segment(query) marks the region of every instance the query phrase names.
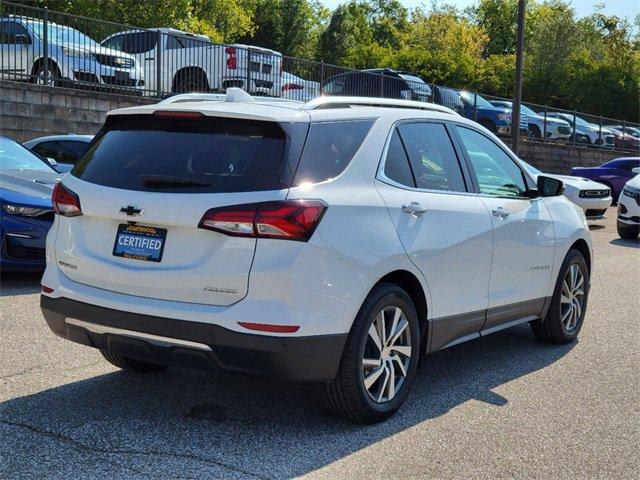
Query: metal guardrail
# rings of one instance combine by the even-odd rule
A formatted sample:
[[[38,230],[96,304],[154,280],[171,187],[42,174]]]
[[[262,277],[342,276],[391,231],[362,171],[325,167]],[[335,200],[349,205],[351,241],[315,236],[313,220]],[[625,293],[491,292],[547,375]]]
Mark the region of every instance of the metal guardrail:
[[[228,87],[239,87],[253,94],[305,101],[324,95],[377,97],[429,102],[445,106],[485,126],[499,135],[509,136],[513,125],[518,125],[527,141],[552,142],[640,154],[640,124],[523,102],[520,121],[511,119],[511,100],[432,84],[410,74],[384,69],[360,71],[324,63],[285,56],[272,50],[239,44],[224,45],[211,42],[207,37],[166,29],[145,29],[0,0],[0,78],[87,90],[162,98],[186,92],[223,93]]]

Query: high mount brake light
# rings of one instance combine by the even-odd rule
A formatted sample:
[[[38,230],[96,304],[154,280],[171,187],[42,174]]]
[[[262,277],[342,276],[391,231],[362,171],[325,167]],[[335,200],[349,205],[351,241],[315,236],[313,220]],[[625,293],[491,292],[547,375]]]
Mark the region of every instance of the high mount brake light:
[[[52,202],[55,213],[62,216],[70,217],[82,215],[82,212],[78,195],[65,187],[59,182],[54,187],[52,195]]]
[[[284,239],[306,242],[310,239],[327,208],[327,204],[320,200],[286,200],[236,205],[214,208],[207,211],[202,218],[199,224],[199,228],[212,230],[231,236]]]
[[[176,111],[155,111],[153,114],[154,116],[162,118],[187,119],[199,119],[205,116],[200,112]]]
[[[282,89],[283,91],[296,90],[300,90],[304,89],[304,86],[302,85],[297,84],[293,83],[287,83],[283,85]]]

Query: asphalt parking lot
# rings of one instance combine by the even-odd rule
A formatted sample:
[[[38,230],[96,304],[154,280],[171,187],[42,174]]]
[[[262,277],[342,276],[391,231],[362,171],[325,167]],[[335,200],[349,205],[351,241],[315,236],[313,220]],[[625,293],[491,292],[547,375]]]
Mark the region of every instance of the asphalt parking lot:
[[[594,222],[595,264],[587,316],[578,342],[564,347],[539,344],[524,325],[429,356],[404,407],[392,420],[373,426],[356,426],[330,416],[317,385],[290,384],[201,372],[175,370],[143,376],[122,373],[103,360],[97,351],[59,339],[49,331],[39,310],[39,279],[38,275],[2,276],[0,339],[0,478],[277,478],[297,476],[320,478],[426,477],[431,478],[639,478],[640,472],[640,243],[620,240],[615,230],[615,211],[611,209],[606,220]]]

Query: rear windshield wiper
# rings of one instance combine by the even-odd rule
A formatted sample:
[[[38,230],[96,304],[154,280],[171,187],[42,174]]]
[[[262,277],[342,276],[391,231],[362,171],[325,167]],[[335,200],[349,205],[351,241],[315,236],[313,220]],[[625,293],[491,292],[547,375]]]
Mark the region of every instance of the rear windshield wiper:
[[[207,181],[194,179],[193,178],[163,175],[142,175],[138,177],[144,186],[150,188],[172,188],[205,187],[210,187],[211,183]]]

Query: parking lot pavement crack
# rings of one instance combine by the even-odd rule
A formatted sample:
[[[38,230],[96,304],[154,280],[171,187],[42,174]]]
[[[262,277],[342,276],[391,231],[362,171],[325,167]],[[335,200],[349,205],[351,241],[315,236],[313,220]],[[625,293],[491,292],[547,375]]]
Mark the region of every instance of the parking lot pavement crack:
[[[36,365],[20,371],[11,373],[3,376],[0,376],[0,380],[5,380],[23,375],[39,368],[42,365]]]
[[[92,453],[134,455],[149,456],[168,457],[195,461],[223,468],[228,471],[263,480],[271,480],[269,477],[250,472],[237,467],[214,460],[200,457],[192,454],[157,451],[113,448],[103,448],[87,445],[68,436],[36,426],[21,422],[4,419],[0,419],[0,423],[12,427],[22,428],[30,431],[38,435],[47,437],[65,444],[67,444],[79,450]]]

